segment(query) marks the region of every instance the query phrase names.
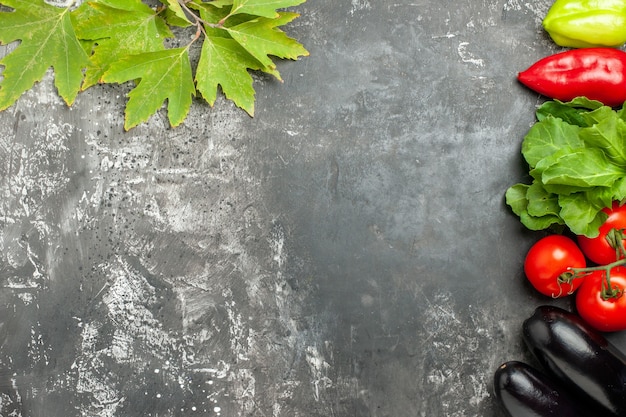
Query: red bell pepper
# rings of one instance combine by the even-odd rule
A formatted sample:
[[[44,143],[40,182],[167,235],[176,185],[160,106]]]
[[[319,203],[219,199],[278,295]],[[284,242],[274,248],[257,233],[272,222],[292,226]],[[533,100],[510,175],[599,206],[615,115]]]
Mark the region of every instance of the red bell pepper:
[[[589,99],[599,101],[608,106],[614,107],[623,105],[626,100],[626,53],[618,49],[601,47],[595,48],[574,49],[554,54],[541,59],[524,71],[520,72],[517,77],[520,82],[529,88],[549,98],[564,101],[570,101],[577,97],[583,96]]]

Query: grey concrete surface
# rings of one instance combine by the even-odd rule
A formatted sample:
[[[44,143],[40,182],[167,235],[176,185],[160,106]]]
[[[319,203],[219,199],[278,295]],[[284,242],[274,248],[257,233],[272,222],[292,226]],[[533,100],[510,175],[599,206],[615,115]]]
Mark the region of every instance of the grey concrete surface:
[[[525,231],[503,203],[504,190],[524,176],[519,142],[534,120],[534,108],[542,99],[516,83],[515,74],[556,49],[539,27],[550,1],[486,0],[310,0],[295,9],[303,15],[285,29],[312,53],[298,62],[280,62],[283,84],[255,73],[256,115],[253,119],[221,98],[213,109],[196,101],[185,124],[169,129],[164,111],[130,132],[123,132],[123,109],[128,86],[101,86],[86,91],[70,109],[57,98],[49,76],[0,117],[0,415],[60,417],[211,416],[316,417],[503,416],[491,397],[491,377],[501,361],[529,358],[520,339],[521,322],[538,304],[568,304],[539,297],[525,282],[521,267],[526,250],[539,235]],[[611,337],[626,348],[623,335]]]

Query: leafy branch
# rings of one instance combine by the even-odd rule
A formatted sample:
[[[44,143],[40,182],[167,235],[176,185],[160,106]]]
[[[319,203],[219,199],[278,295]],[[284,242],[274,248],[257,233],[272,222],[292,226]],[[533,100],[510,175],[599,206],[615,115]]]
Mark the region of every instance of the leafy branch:
[[[58,93],[70,107],[80,92],[100,83],[134,83],[126,104],[124,128],[128,130],[146,121],[166,103],[170,126],[178,126],[187,117],[194,97],[199,96],[213,107],[219,92],[253,117],[255,92],[250,71],[262,71],[282,81],[274,59],[296,59],[310,54],[300,43],[280,29],[300,15],[283,9],[301,4],[306,0],[161,0],[150,3],[139,0],[85,0],[77,6],[72,4],[60,7],[38,0],[0,0],[0,44],[18,43],[16,47],[1,59],[0,112],[10,107],[52,68],[54,72],[54,83]],[[202,43],[196,65],[189,53],[196,42]],[[166,47],[166,40],[177,43],[176,47]],[[181,42],[182,33],[192,35]]]

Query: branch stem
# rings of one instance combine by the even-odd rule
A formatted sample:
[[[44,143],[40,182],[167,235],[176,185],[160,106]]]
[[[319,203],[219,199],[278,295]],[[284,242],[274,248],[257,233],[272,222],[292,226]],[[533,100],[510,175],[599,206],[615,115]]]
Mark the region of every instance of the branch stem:
[[[621,266],[626,265],[626,249],[623,242],[624,236],[624,229],[617,229],[613,228],[606,234],[606,239],[611,246],[615,248],[617,260],[608,264],[593,267],[579,268],[569,268],[566,274],[571,274],[571,279],[581,278],[593,272],[600,271],[604,271],[604,281],[602,285],[601,295],[604,300],[607,300],[611,298],[618,298],[624,294],[620,289],[612,287],[610,277],[612,269]]]

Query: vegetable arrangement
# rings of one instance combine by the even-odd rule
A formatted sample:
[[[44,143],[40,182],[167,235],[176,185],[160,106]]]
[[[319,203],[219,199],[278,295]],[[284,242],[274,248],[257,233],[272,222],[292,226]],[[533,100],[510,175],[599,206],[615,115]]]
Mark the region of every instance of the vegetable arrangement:
[[[537,121],[522,140],[521,152],[529,168],[530,183],[516,183],[506,191],[506,203],[528,229],[537,231],[545,230],[553,233],[537,241],[529,250],[524,263],[524,272],[532,286],[543,295],[556,298],[575,294],[577,313],[599,331],[626,331],[626,252],[624,234],[626,226],[626,107],[626,53],[619,49],[626,41],[626,0],[556,0],[544,18],[543,27],[557,44],[573,48],[541,59],[517,76],[524,85],[548,98],[536,111]]]
[[[511,417],[626,416],[626,356],[603,338],[602,332],[626,331],[626,105],[626,53],[620,49],[626,42],[626,0],[555,0],[543,21],[543,27],[556,44],[568,49],[540,59],[517,76],[520,83],[548,99],[536,109],[536,122],[522,140],[521,152],[529,168],[529,183],[517,183],[506,190],[506,203],[527,229],[548,232],[530,247],[524,261],[524,272],[529,283],[542,295],[553,298],[574,296],[575,313],[551,306],[541,306],[523,324],[523,340],[543,371],[523,362],[514,360],[503,363],[494,373],[494,395]]]

